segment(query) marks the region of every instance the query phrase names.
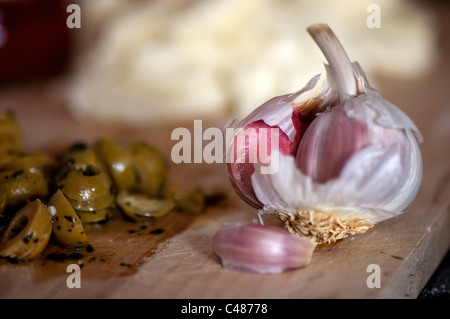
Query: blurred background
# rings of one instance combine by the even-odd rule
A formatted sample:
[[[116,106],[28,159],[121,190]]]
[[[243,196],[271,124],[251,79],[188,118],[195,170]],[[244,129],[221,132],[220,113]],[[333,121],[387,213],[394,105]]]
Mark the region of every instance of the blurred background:
[[[0,0],[0,110],[10,109],[17,112],[26,132],[26,145],[32,150],[67,145],[67,141],[78,139],[92,140],[105,133],[96,126],[86,129],[86,122],[113,124],[115,136],[120,137],[123,133],[116,124],[143,128],[146,136],[169,153],[170,129],[162,132],[153,125],[168,123],[192,123],[192,119],[214,119],[222,126],[231,117],[242,118],[269,98],[298,90],[313,76],[324,71],[324,57],[306,31],[307,26],[316,23],[327,23],[339,37],[351,59],[360,63],[374,87],[379,89],[387,99],[407,112],[425,136],[423,148],[429,176],[446,164],[442,159],[448,159],[446,148],[449,133],[450,65],[448,61],[450,45],[450,6],[448,1],[390,0],[93,0]],[[421,297],[449,296],[449,255],[422,292]],[[79,12],[68,10],[72,4],[78,5]]]
[[[62,103],[76,118],[88,118],[105,122],[120,122],[134,125],[166,122],[179,119],[206,118],[224,114],[241,118],[271,97],[296,91],[315,75],[323,72],[324,57],[305,29],[313,23],[328,23],[340,39],[352,60],[360,62],[375,87],[381,77],[407,78],[419,77],[430,70],[437,59],[438,34],[436,30],[433,6],[410,0],[349,0],[341,1],[319,0],[121,0],[0,0],[0,84],[4,86],[45,78],[57,77]],[[76,3],[80,9],[78,17],[67,7]],[[77,22],[79,27],[70,28],[68,24]]]

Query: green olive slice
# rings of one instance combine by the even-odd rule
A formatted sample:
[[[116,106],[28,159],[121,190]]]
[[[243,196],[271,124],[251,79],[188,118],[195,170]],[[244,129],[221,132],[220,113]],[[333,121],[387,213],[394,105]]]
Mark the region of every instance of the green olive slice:
[[[176,203],[176,208],[181,211],[185,212],[194,213],[200,213],[204,211],[205,205],[205,197],[202,191],[198,188],[188,191],[183,191],[178,187],[174,186],[170,186],[165,189],[165,197],[172,200]]]
[[[50,170],[56,168],[56,160],[52,157],[46,154],[42,153],[35,153],[33,154],[8,154],[1,157],[0,162],[0,170],[17,170],[22,169],[27,170],[48,172]]]
[[[58,178],[58,187],[61,189],[65,196],[72,200],[79,201],[84,201],[91,200],[100,196],[111,194],[113,190],[113,186],[108,174],[96,166],[89,166],[84,169],[78,169],[74,167],[68,169],[68,171]]]
[[[48,204],[49,208],[52,213],[52,223],[53,235],[56,241],[63,246],[76,248],[81,247],[86,247],[90,245],[81,220],[62,192],[58,189],[49,200]]]
[[[0,154],[19,153],[23,151],[23,148],[22,143],[20,139],[14,136],[8,135],[2,135],[2,133],[0,133]]]
[[[92,199],[86,200],[73,200],[69,198],[67,198],[67,199],[70,204],[75,210],[86,211],[96,211],[105,208],[109,207],[115,204],[115,198],[114,193],[109,193]]]
[[[137,182],[133,191],[144,193],[151,196],[156,196],[160,194],[166,182],[168,171],[167,164],[161,153],[155,148],[143,142],[138,142],[127,145],[124,149],[126,152],[130,152],[132,159],[131,164],[134,170],[136,176]]]
[[[82,143],[75,143],[63,152],[62,161],[65,162],[70,161],[74,163],[78,163],[88,167],[90,165],[95,166],[100,166],[100,160],[97,155],[95,151],[86,144]]]
[[[52,229],[51,214],[47,206],[42,203],[38,198],[32,202],[27,204],[14,215],[0,241],[0,256],[21,260],[31,259],[39,255],[45,248],[51,236]]]
[[[94,211],[85,211],[75,210],[80,219],[83,224],[87,224],[100,223],[108,221],[113,215],[114,214],[116,209],[115,206],[111,206],[105,208]]]
[[[0,189],[7,194],[7,206],[16,206],[28,200],[28,201],[33,200],[38,198],[43,199],[47,198],[49,195],[49,181],[45,174],[41,172],[32,172],[21,169],[16,170],[8,170],[0,173]]]
[[[149,220],[155,218],[159,218],[164,216],[171,212],[176,207],[175,203],[171,200],[156,198],[151,197],[145,194],[135,193],[121,192],[117,197],[117,203],[121,209],[122,209],[126,216],[134,220],[140,221]]]
[[[61,161],[63,165],[59,173],[64,173],[69,169],[74,168],[80,171],[88,171],[94,168],[100,171],[106,170],[101,160],[95,150],[86,144],[82,143],[76,143],[65,151],[62,156]]]
[[[109,139],[101,139],[96,143],[95,148],[96,151],[102,161],[107,168],[116,186],[119,191],[133,189],[137,183],[137,178],[135,171],[131,165],[132,156],[131,155],[131,151],[126,149],[121,148],[113,141]]]

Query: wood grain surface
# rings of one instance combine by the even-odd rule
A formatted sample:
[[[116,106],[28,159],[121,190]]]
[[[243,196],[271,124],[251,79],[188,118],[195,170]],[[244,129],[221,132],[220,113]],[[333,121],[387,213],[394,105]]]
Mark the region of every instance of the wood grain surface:
[[[25,263],[15,264],[0,259],[0,298],[287,298],[416,298],[450,247],[450,92],[448,85],[450,78],[447,47],[443,46],[441,61],[433,71],[421,78],[413,79],[382,79],[378,88],[386,99],[397,105],[409,115],[421,130],[425,141],[421,145],[424,167],[423,183],[417,197],[404,214],[381,223],[364,234],[350,237],[335,243],[318,246],[313,255],[311,264],[305,268],[274,275],[261,275],[224,269],[211,249],[212,238],[224,223],[256,219],[256,212],[239,199],[229,185],[223,164],[170,164],[170,182],[185,188],[199,186],[217,186],[227,191],[227,198],[218,205],[210,207],[202,214],[174,212],[159,220],[145,225],[127,221],[119,214],[103,225],[90,226],[85,229],[95,251],[80,251],[83,257],[77,260],[54,261],[46,258],[50,253],[72,253],[53,244],[49,245],[39,258]],[[183,126],[192,129],[193,122],[176,123],[172,125],[134,128],[94,123],[86,119],[75,119],[68,114],[57,94],[61,87],[57,79],[50,82],[3,88],[0,92],[0,109],[11,109],[15,111],[24,129],[27,149],[31,151],[42,150],[55,152],[72,142],[81,140],[89,143],[106,136],[121,142],[142,139],[160,148],[168,158],[175,142],[170,140],[170,132],[176,127]],[[76,263],[81,266],[81,288],[68,288],[66,284],[68,264]],[[381,288],[368,288],[366,281],[370,274],[366,268],[372,264],[379,265],[381,270]],[[203,126],[222,126],[228,118],[209,119]]]

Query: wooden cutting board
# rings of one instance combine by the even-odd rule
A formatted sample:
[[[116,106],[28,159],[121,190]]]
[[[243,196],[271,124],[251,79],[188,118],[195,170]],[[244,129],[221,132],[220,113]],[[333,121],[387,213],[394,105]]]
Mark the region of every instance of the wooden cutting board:
[[[78,260],[53,260],[46,258],[53,253],[73,254],[53,244],[49,245],[39,258],[25,263],[15,264],[0,259],[0,298],[416,298],[450,247],[450,125],[450,107],[441,101],[450,100],[448,91],[442,91],[435,97],[436,90],[414,98],[404,93],[424,86],[418,81],[393,84],[383,89],[394,103],[401,105],[419,126],[425,138],[422,148],[424,164],[423,184],[416,199],[402,216],[381,223],[364,234],[347,238],[333,244],[318,246],[308,267],[275,275],[261,275],[224,269],[212,250],[211,244],[213,236],[225,222],[251,220],[256,218],[256,211],[242,202],[230,187],[223,164],[171,164],[170,182],[188,188],[198,186],[215,186],[226,190],[228,198],[220,204],[210,207],[202,214],[175,212],[150,224],[132,223],[117,215],[105,225],[89,226],[86,231],[95,251],[79,251]],[[92,142],[101,137],[107,136],[121,142],[143,139],[157,146],[170,158],[170,151],[175,142],[170,140],[170,133],[174,127],[182,126],[192,129],[193,121],[160,127],[130,128],[120,126],[102,125],[74,119],[53,95],[54,86],[46,83],[36,86],[4,89],[0,96],[0,106],[2,110],[7,106],[15,111],[24,129],[27,149],[31,151],[45,150],[55,152],[75,141]],[[81,288],[68,288],[66,280],[72,274],[66,270],[69,264],[80,265]],[[368,267],[375,264],[380,268],[380,288],[368,288],[367,281],[369,276]],[[211,121],[210,126],[222,126],[226,119]],[[431,83],[425,87],[432,89]]]

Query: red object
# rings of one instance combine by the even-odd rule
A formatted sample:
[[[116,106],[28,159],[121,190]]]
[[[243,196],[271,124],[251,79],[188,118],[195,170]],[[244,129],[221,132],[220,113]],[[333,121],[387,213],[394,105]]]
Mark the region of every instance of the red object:
[[[66,65],[70,48],[69,29],[66,24],[67,15],[65,1],[57,0],[0,0],[0,82],[4,83],[13,82],[52,75],[63,70]]]

